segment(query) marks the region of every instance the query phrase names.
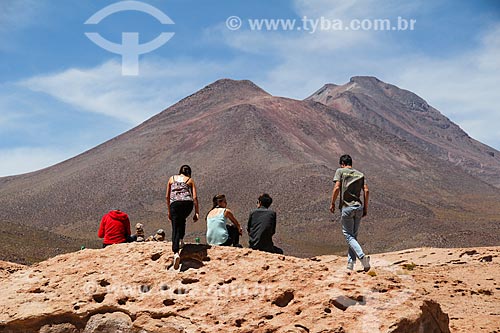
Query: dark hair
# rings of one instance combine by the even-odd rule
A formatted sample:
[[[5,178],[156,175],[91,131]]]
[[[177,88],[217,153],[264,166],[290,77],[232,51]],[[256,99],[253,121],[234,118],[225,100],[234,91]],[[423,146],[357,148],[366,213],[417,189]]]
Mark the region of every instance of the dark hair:
[[[219,206],[220,202],[224,201],[226,198],[224,194],[218,194],[214,196],[212,200],[213,200],[213,205],[209,212],[207,213],[207,217],[211,211]]]
[[[340,157],[339,164],[341,165],[352,166],[352,159],[350,155],[346,154]]]
[[[179,174],[180,174],[184,175],[188,177],[191,177],[191,173],[192,173],[191,169],[189,165],[183,165],[180,167]]]
[[[273,201],[269,194],[265,193],[264,193],[259,196],[258,200],[265,208],[269,208]]]

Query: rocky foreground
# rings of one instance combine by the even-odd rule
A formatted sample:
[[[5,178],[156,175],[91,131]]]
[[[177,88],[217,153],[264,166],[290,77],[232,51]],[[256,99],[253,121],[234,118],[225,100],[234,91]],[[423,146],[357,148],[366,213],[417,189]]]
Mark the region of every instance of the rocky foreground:
[[[170,244],[149,242],[117,245],[100,250],[85,249],[76,253],[64,254],[29,267],[6,263],[0,263],[0,332],[272,332],[483,332],[500,333],[499,263],[500,247],[465,249],[420,248],[371,256],[373,267],[369,273],[345,270],[345,258],[331,255],[305,259],[270,254],[244,249],[187,245],[182,254],[182,265],[179,272],[173,270]]]

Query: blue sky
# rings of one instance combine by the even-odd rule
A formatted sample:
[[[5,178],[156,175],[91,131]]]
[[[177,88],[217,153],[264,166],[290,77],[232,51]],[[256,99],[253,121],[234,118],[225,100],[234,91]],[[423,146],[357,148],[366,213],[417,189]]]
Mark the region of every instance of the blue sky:
[[[188,95],[219,78],[250,79],[271,94],[301,99],[306,97],[326,83],[344,84],[354,75],[373,75],[384,81],[415,92],[477,139],[500,150],[500,0],[452,1],[298,0],[294,1],[242,0],[146,0],[141,2],[154,6],[170,17],[176,24],[164,25],[146,13],[131,11],[119,12],[105,18],[97,25],[84,25],[86,20],[101,9],[118,1],[64,0],[0,0],[0,150],[0,176],[14,175],[46,167],[81,153],[133,127]],[[416,20],[414,30],[396,31],[359,30],[275,31],[254,31],[250,29],[249,19],[287,19],[299,21],[305,16],[310,19],[337,20],[347,25],[354,19],[362,20],[389,19],[393,24],[399,18]],[[163,46],[139,57],[139,76],[123,76],[121,72],[121,56],[102,49],[87,38],[84,32],[97,32],[110,41],[120,43],[122,32],[139,32],[140,43],[148,42],[162,32],[174,32],[174,36]],[[225,23],[229,16],[239,16],[243,25],[237,30],[229,30]]]

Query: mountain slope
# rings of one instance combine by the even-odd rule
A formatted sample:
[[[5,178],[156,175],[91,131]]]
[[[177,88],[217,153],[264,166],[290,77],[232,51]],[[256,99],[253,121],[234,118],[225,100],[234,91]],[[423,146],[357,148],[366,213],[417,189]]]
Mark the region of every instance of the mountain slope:
[[[407,140],[336,108],[310,100],[302,101],[272,96],[249,81],[218,80],[174,105],[133,129],[72,159],[46,169],[20,176],[0,178],[0,223],[19,223],[75,238],[84,238],[95,241],[100,217],[111,208],[119,208],[129,213],[132,223],[144,222],[148,234],[159,228],[170,229],[166,218],[165,185],[169,176],[176,173],[181,164],[191,164],[199,191],[202,217],[211,206],[211,196],[224,192],[238,219],[244,224],[260,193],[269,192],[274,198],[273,208],[278,212],[277,242],[287,253],[300,256],[346,251],[337,220],[328,210],[332,187],[332,178],[341,154],[348,153],[353,156],[355,167],[366,173],[372,195],[369,216],[364,221],[360,238],[368,251],[392,250],[418,246],[466,246],[499,244],[499,233],[491,233],[492,228],[498,228],[500,211],[495,203],[500,191],[492,186],[470,177],[461,167],[442,159],[431,158],[427,146]],[[188,226],[187,239],[205,235],[205,222]]]
[[[465,171],[479,180],[486,182],[500,188],[500,152],[473,139],[459,127],[421,98],[413,93],[381,81],[376,78],[359,76],[351,78],[350,82],[342,86],[327,84],[306,99],[319,102],[375,125],[388,132],[419,146],[427,152],[430,158],[439,158],[461,167]]]

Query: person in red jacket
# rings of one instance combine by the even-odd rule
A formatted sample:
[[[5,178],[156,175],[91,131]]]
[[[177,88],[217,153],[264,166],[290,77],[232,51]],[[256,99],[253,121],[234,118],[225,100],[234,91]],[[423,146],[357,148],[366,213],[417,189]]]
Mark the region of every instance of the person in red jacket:
[[[129,242],[133,240],[131,236],[131,230],[129,218],[127,214],[117,209],[115,209],[110,211],[104,215],[101,221],[100,226],[98,233],[98,237],[103,238],[103,248],[109,245],[121,243]]]

